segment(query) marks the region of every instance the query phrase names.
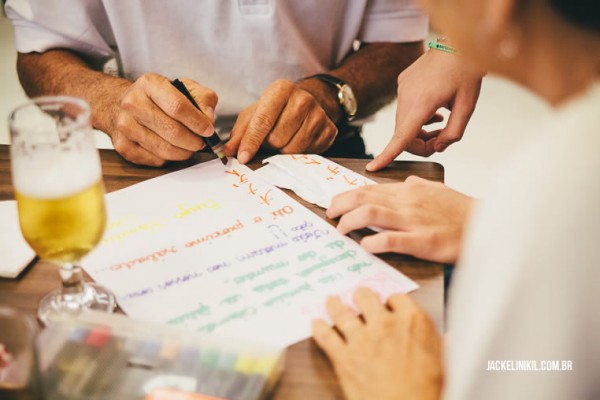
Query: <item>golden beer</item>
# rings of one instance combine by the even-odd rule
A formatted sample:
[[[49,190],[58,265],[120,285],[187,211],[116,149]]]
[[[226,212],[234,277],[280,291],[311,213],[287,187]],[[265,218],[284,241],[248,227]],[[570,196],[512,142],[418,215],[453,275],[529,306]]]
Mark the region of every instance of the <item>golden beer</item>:
[[[114,295],[107,289],[98,284],[84,282],[80,261],[100,242],[104,231],[106,218],[101,166],[90,119],[91,109],[84,100],[65,96],[37,97],[12,111],[9,117],[11,140],[11,171],[22,235],[40,258],[52,261],[60,266],[61,288],[50,292],[40,300],[37,317],[45,324],[73,316],[84,310],[99,310],[113,312],[116,304]]]
[[[78,192],[61,197],[33,197],[16,189],[16,197],[18,205],[19,220],[24,238],[39,256],[44,259],[65,263],[78,261],[98,244],[103,234],[106,218],[102,180],[98,180],[90,186]]]

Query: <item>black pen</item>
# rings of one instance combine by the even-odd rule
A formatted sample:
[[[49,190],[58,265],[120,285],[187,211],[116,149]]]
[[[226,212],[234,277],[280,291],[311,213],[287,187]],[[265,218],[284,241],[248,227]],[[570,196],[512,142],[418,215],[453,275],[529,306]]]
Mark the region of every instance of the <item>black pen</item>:
[[[224,165],[227,165],[228,161],[223,148],[223,144],[216,132],[213,132],[213,135],[209,137],[202,137],[206,143],[218,157]],[[201,109],[195,101],[183,83],[178,79],[174,79],[171,83],[183,94],[187,97],[187,98],[199,111],[203,113]]]

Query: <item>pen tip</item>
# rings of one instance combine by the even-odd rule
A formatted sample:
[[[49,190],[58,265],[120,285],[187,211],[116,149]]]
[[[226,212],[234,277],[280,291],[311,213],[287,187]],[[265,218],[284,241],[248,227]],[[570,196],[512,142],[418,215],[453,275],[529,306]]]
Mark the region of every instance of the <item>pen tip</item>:
[[[221,157],[220,159],[222,163],[222,164],[226,166],[228,162],[228,160],[226,156]]]

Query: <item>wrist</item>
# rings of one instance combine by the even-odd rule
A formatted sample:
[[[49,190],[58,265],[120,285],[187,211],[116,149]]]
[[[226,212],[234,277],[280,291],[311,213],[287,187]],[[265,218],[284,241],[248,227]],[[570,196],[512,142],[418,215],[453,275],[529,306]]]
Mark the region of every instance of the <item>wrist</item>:
[[[439,36],[438,36],[435,41],[439,43],[444,44],[449,46],[454,47],[454,46],[452,42],[447,36],[443,35]]]
[[[342,123],[346,124],[355,118],[358,109],[356,96],[351,86],[342,79],[336,76],[323,73],[320,73],[304,79],[316,79],[329,85],[336,93],[338,108],[342,117],[337,119],[336,123]]]
[[[315,78],[308,78],[297,82],[298,87],[310,93],[321,106],[331,121],[336,124],[343,120],[344,115],[338,100],[337,94],[338,92],[334,86]]]
[[[104,132],[110,136],[115,131],[121,107],[121,100],[132,83],[124,79],[111,77],[107,79],[97,85],[89,96],[86,96],[92,110],[92,117],[91,119],[93,127]]]
[[[451,41],[447,36],[442,35],[437,37],[436,40],[428,42],[428,48],[451,54],[458,55],[459,53]]]

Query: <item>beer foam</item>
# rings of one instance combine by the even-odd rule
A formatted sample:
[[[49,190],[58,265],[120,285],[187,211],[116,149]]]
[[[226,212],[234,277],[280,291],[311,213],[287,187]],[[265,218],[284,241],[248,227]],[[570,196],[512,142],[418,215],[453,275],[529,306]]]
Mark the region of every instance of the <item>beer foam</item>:
[[[16,157],[12,162],[13,182],[16,190],[25,195],[38,198],[60,198],[77,193],[97,182],[101,177],[101,170],[99,158],[95,149],[83,152],[66,152],[56,148],[48,148],[36,151],[35,157],[27,156]]]

